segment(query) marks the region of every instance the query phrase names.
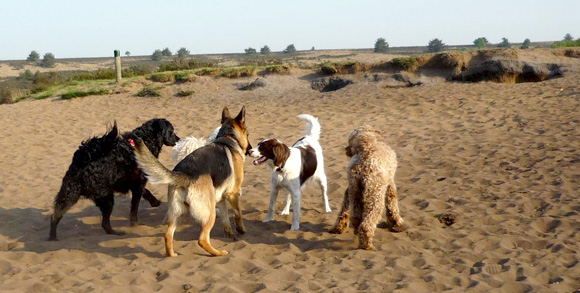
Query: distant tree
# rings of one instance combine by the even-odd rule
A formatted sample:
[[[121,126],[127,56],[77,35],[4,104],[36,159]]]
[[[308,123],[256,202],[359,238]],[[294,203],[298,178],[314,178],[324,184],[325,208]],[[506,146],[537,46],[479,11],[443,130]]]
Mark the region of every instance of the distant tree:
[[[163,52],[161,52],[163,56],[172,56],[173,53],[171,52],[169,48],[166,47],[166,48],[161,51]]]
[[[154,61],[160,61],[163,55],[161,50],[157,49],[157,51],[156,49],[152,55],[151,54],[151,59]]]
[[[180,48],[177,52],[178,57],[182,58],[186,57],[190,55],[190,51],[188,50],[184,47]]]
[[[265,55],[270,54],[271,50],[270,50],[269,46],[265,45],[260,49],[260,54],[264,54]]]
[[[389,45],[384,38],[378,38],[375,43],[374,50],[375,53],[386,53],[388,49]]]
[[[284,53],[296,53],[297,50],[296,49],[294,45],[295,44],[292,44],[288,45],[286,49],[283,50]]]
[[[442,50],[445,45],[442,41],[437,38],[430,40],[427,46],[427,51],[430,52],[438,52]]]
[[[530,39],[526,38],[523,42],[521,46],[520,45],[520,49],[528,49],[531,43]]]
[[[488,40],[484,37],[480,37],[476,39],[473,42],[476,47],[480,49],[483,48],[484,48],[489,44]]]
[[[574,40],[571,34],[569,33],[567,33],[564,37],[563,41],[572,41]]]
[[[258,51],[254,48],[250,47],[246,49],[244,49],[245,53],[246,54],[250,55],[252,54],[256,54],[257,52]]]
[[[311,51],[315,51],[315,48],[314,45],[311,49]]]
[[[46,53],[40,63],[40,66],[48,68],[56,66],[55,65],[55,58],[53,54],[51,53]]]
[[[126,56],[130,56],[132,54],[128,51],[126,51],[125,54]]]
[[[38,52],[33,50],[29,55],[26,60],[27,61],[35,62],[39,60],[40,58],[40,56]]]
[[[509,43],[508,39],[504,37],[503,39],[502,37],[502,42],[500,42],[497,46],[497,47],[504,48],[509,48],[511,44]]]

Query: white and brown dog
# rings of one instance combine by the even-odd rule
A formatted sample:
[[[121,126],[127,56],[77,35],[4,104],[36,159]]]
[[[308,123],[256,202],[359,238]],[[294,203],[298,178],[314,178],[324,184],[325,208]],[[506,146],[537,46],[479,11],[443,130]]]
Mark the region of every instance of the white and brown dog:
[[[299,230],[300,215],[301,189],[307,184],[311,182],[316,182],[322,190],[324,208],[325,212],[331,212],[328,200],[327,191],[327,181],[324,169],[324,163],[322,149],[319,143],[320,130],[321,128],[317,118],[307,114],[302,114],[297,117],[306,122],[305,136],[301,138],[291,147],[289,147],[277,139],[269,139],[261,141],[256,148],[250,150],[250,156],[257,158],[254,162],[254,166],[267,162],[272,170],[271,177],[271,186],[269,207],[267,215],[263,222],[268,222],[273,220],[275,202],[280,189],[285,188],[288,192],[285,206],[280,215],[288,215],[291,202],[293,209],[293,214],[291,230]]]

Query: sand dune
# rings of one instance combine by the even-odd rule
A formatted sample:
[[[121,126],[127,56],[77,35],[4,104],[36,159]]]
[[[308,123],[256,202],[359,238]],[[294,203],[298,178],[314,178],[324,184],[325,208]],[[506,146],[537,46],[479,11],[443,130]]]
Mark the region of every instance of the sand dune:
[[[313,90],[301,70],[290,76],[266,76],[266,87],[246,92],[238,91],[233,80],[203,78],[198,82],[166,87],[161,98],[140,98],[131,93],[64,100],[55,99],[0,105],[0,235],[0,289],[5,292],[72,291],[145,292],[207,291],[239,292],[260,291],[403,291],[420,292],[448,290],[569,292],[579,289],[580,173],[580,61],[568,57],[564,77],[539,83],[514,84],[480,83],[433,83],[419,87],[390,89],[365,80],[363,76],[348,76],[356,82],[338,91],[322,93]],[[107,236],[100,226],[100,212],[90,201],[82,200],[67,213],[59,226],[59,242],[47,242],[51,204],[74,152],[82,140],[102,134],[115,118],[121,130],[130,130],[153,117],[165,117],[173,123],[179,136],[208,136],[218,123],[223,105],[236,113],[245,104],[252,143],[274,136],[290,144],[301,136],[302,123],[295,115],[309,113],[318,117],[322,125],[321,141],[325,154],[332,213],[324,214],[318,189],[308,188],[304,191],[301,231],[290,232],[290,216],[276,216],[274,222],[262,223],[268,204],[269,181],[267,168],[246,162],[243,205],[247,233],[235,241],[226,238],[219,222],[211,233],[214,245],[231,253],[224,257],[210,257],[196,243],[200,227],[190,221],[179,227],[174,247],[180,256],[165,259],[163,242],[166,186],[149,186],[153,193],[165,203],[157,209],[142,203],[139,218],[143,226],[129,227],[129,198],[118,195],[111,225],[127,234],[123,236]],[[352,229],[342,236],[326,233],[334,222],[347,184],[345,171],[348,160],[342,151],[349,131],[365,122],[379,129],[399,156],[397,175],[401,214],[410,227],[405,233],[391,233],[381,223],[375,237],[376,251],[357,251]],[[455,217],[455,223],[449,226],[440,223],[437,216],[447,213]],[[172,168],[170,148],[164,148],[159,159]],[[183,89],[197,92],[191,97],[177,98],[172,94]],[[283,207],[279,197],[277,212]]]

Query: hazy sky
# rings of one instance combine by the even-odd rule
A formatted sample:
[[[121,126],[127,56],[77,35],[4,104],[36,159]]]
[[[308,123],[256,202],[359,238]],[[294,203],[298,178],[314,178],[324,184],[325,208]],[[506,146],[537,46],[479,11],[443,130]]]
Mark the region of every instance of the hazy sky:
[[[372,48],[377,37],[384,37],[391,46],[424,46],[430,39],[438,38],[448,45],[469,44],[478,37],[486,37],[491,43],[499,43],[504,36],[511,42],[521,42],[526,38],[536,41],[560,40],[567,32],[576,38],[580,37],[580,0],[527,1],[493,0],[471,1],[467,0],[347,1],[333,0],[239,1],[187,1],[177,0],[161,1],[143,0],[135,1],[123,0],[75,1],[53,0],[24,1],[0,0],[0,60],[25,59],[32,49],[42,54],[50,51],[58,58],[111,56],[114,50],[129,51],[134,55],[150,55],[155,49],[169,47],[174,53],[181,47],[187,47],[192,54],[241,52],[249,46],[258,49],[266,44],[274,51],[280,51],[293,42],[298,50],[311,49]]]

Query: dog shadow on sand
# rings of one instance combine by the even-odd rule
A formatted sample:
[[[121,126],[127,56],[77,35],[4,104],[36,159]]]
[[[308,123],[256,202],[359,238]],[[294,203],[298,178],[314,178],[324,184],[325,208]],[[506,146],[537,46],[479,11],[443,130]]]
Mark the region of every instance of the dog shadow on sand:
[[[152,237],[162,237],[157,228],[162,225],[167,208],[165,203],[156,208],[150,208],[146,201],[142,201],[139,212],[139,221],[141,225],[136,227],[131,227],[129,223],[130,198],[116,197],[115,207],[111,219],[111,225],[116,229],[126,233],[122,235],[107,235],[101,226],[101,212],[96,206],[92,205],[78,211],[74,209],[65,214],[58,227],[58,241],[47,241],[49,233],[52,210],[31,208],[19,208],[7,209],[0,207],[0,235],[8,239],[0,240],[0,251],[9,251],[13,252],[24,251],[39,253],[62,250],[81,250],[85,252],[93,252],[106,254],[112,256],[132,259],[137,258],[136,254],[142,254],[152,257],[160,257],[160,251],[156,249],[150,251],[138,245],[129,245],[133,238]],[[114,243],[118,240],[122,243]]]

